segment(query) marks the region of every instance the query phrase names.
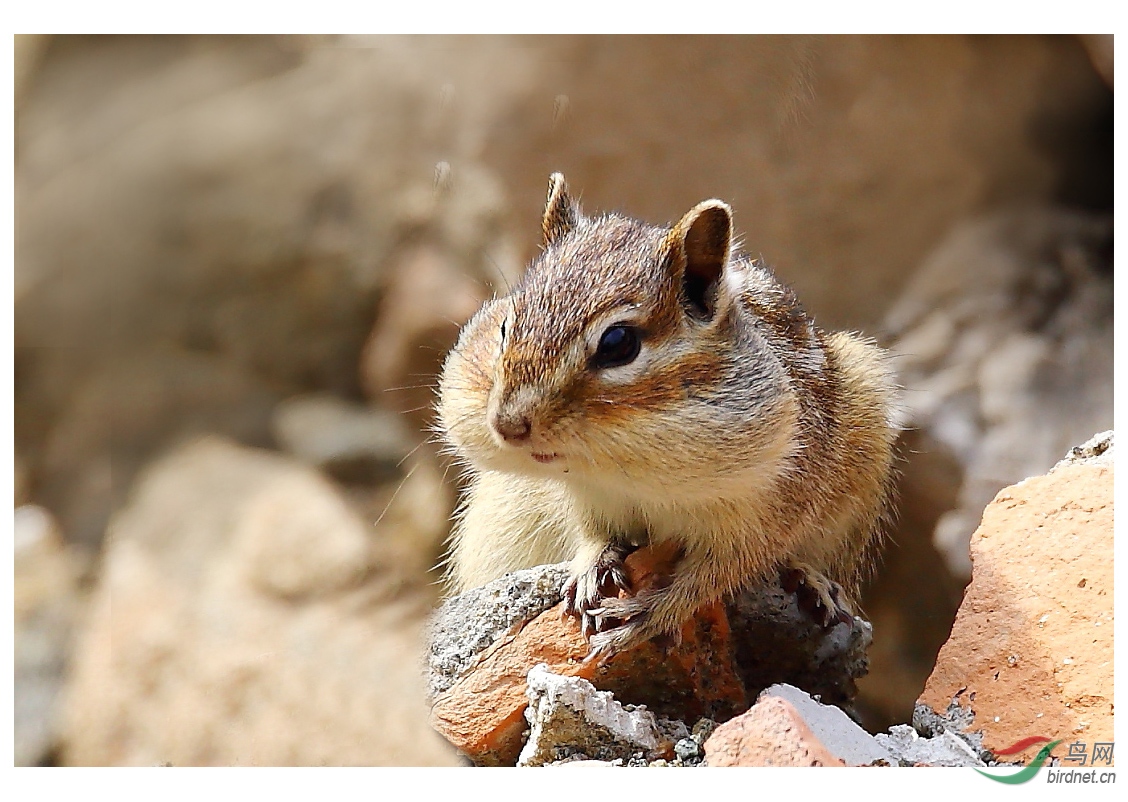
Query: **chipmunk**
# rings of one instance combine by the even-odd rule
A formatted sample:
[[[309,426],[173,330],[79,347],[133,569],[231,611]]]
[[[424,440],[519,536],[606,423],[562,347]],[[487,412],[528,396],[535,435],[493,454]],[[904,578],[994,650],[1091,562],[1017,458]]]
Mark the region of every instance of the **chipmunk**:
[[[445,362],[439,386],[438,424],[450,447],[468,468],[469,488],[453,531],[450,578],[455,590],[466,590],[523,567],[570,560],[573,576],[566,589],[568,611],[580,617],[593,653],[606,656],[658,636],[676,638],[681,625],[701,606],[778,573],[812,593],[824,624],[851,615],[849,602],[890,503],[894,454],[896,388],[884,351],[854,334],[822,332],[765,266],[734,248],[731,208],[721,200],[704,200],[668,229],[614,214],[586,218],[558,172],[551,176],[543,221],[544,248],[509,294],[487,302],[465,327]],[[669,575],[656,585],[633,593],[622,566],[626,554],[649,543],[676,555]]]

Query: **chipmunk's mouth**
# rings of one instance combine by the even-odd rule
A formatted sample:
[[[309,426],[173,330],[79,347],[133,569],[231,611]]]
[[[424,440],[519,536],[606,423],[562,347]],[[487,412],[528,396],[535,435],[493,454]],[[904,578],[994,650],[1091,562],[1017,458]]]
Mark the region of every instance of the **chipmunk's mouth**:
[[[535,452],[530,454],[534,460],[542,464],[549,463],[561,458],[561,455],[557,453],[537,453]]]

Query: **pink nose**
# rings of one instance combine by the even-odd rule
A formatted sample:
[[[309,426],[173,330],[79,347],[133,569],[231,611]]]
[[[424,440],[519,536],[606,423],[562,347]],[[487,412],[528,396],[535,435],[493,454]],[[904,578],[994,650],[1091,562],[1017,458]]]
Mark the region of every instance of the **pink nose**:
[[[498,413],[493,420],[493,428],[504,440],[510,443],[520,443],[528,440],[530,436],[532,427],[531,423],[527,416],[519,414],[504,414]]]

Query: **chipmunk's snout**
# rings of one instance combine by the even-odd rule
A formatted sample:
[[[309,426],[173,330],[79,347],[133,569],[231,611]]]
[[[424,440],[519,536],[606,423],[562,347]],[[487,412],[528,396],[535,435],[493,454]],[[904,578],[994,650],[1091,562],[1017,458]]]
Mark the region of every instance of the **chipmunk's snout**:
[[[544,430],[542,403],[538,394],[532,388],[525,386],[499,393],[492,399],[487,416],[488,425],[501,445],[515,448],[528,449],[543,438]]]
[[[502,406],[490,416],[490,425],[494,432],[506,445],[515,449],[522,455],[522,459],[529,457],[537,463],[546,464],[556,462],[563,459],[563,455],[553,450],[547,449],[543,429],[534,424],[534,417],[529,411],[527,406],[510,404]]]
[[[511,444],[520,444],[529,440],[532,432],[532,423],[528,414],[518,410],[508,409],[498,409],[491,417],[491,424],[493,429],[502,439]]]
[[[534,398],[528,387],[520,387],[501,392],[496,391],[487,416],[489,426],[500,440],[511,446],[521,446],[527,444],[534,434]]]

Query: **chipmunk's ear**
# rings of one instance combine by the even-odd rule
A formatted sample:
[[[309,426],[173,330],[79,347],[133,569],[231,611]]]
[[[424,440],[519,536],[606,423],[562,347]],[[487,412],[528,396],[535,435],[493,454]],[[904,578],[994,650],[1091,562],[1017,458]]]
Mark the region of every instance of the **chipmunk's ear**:
[[[683,295],[691,314],[705,320],[711,319],[715,311],[716,288],[729,258],[732,236],[731,208],[723,201],[712,199],[700,203],[688,212],[674,227],[670,235],[672,248],[684,257],[684,271],[681,276]]]
[[[557,172],[550,175],[547,200],[542,221],[545,246],[551,244],[575,228],[581,218],[580,207],[569,194],[565,179],[562,173]]]

